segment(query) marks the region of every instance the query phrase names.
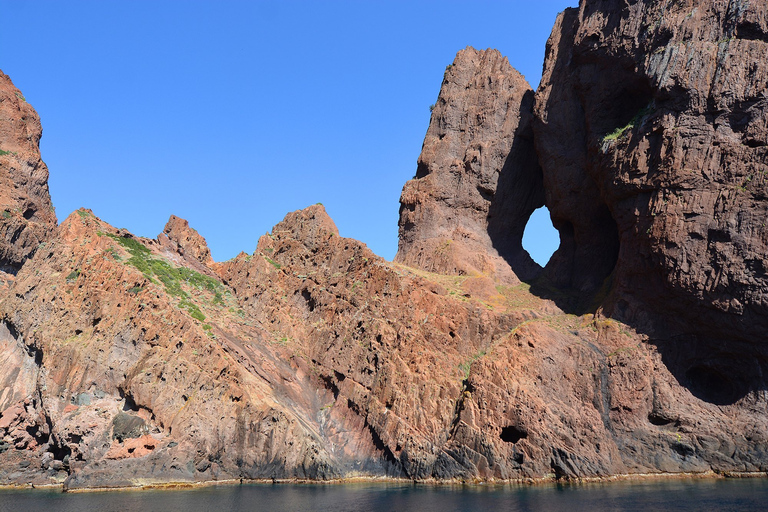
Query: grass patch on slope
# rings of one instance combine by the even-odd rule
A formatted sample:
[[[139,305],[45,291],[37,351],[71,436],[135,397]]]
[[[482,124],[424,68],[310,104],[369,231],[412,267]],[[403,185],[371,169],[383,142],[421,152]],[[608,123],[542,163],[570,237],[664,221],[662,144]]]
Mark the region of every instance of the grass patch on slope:
[[[214,304],[222,303],[222,294],[226,292],[222,284],[217,280],[185,267],[175,267],[165,260],[152,257],[152,252],[137,240],[132,238],[122,237],[113,234],[103,233],[119,243],[130,254],[130,258],[124,263],[134,267],[143,273],[146,278],[154,283],[162,283],[167,294],[180,298],[179,306],[184,309],[194,318],[202,322],[205,320],[205,316],[197,305],[191,302],[189,294],[183,289],[183,285],[189,286],[210,292],[214,294]]]

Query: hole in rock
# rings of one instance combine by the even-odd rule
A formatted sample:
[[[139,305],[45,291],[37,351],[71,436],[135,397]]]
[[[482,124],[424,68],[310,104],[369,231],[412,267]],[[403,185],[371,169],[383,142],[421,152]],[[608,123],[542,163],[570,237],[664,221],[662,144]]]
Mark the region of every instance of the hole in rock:
[[[317,305],[315,300],[312,296],[308,289],[301,290],[301,294],[306,303],[309,312],[313,312]]]
[[[534,211],[531,215],[525,227],[522,241],[523,247],[530,255],[533,260],[541,266],[545,266],[559,245],[560,241],[558,232],[554,227],[551,221],[549,210],[545,207],[541,207]]]
[[[673,422],[673,420],[663,415],[659,414],[655,412],[651,412],[648,416],[648,421],[652,424],[656,426],[665,426]]]
[[[139,408],[130,393],[126,393],[122,388],[117,388],[121,398],[124,400],[123,411],[129,411],[138,412]]]
[[[689,368],[685,373],[691,393],[698,398],[719,405],[729,405],[733,403],[738,399],[736,386],[728,377],[716,369],[711,367],[702,365]]]
[[[60,445],[57,439],[55,442],[49,446],[48,450],[53,454],[55,460],[63,460],[71,455],[71,450],[68,446],[64,445]]]
[[[528,437],[528,432],[520,427],[514,426],[508,426],[502,428],[500,436],[501,440],[505,442],[512,443],[516,443],[520,440]]]

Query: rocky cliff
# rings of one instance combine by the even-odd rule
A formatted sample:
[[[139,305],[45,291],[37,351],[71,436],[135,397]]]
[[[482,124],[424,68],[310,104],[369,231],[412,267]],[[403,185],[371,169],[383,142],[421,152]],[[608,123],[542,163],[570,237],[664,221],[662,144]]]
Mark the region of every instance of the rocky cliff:
[[[68,488],[237,479],[331,479],[358,476],[385,476],[424,480],[560,479],[641,473],[767,471],[768,421],[760,330],[765,321],[765,193],[765,72],[758,52],[765,49],[766,8],[746,2],[639,2],[623,5],[588,0],[559,17],[548,46],[544,79],[536,95],[498,52],[464,49],[447,70],[414,179],[405,186],[401,203],[401,242],[396,263],[385,262],[360,242],[342,237],[320,204],[292,213],[259,240],[255,252],[213,263],[204,237],[173,215],[157,240],[135,237],[81,208],[56,227],[39,152],[37,116],[5,76],[0,133],[2,188],[16,232],[3,240],[5,285],[0,292],[0,483],[61,483]],[[561,247],[543,271],[531,263],[520,242],[529,213],[545,201],[561,234]]]
[[[48,170],[40,155],[39,146],[42,130],[39,117],[7,75],[0,73],[0,262],[0,270],[12,274],[16,272],[28,257],[50,238],[57,222],[48,191]]]
[[[764,337],[768,324],[768,276],[766,272],[768,199],[768,64],[763,56],[768,48],[768,6],[764,1],[640,1],[621,6],[589,1],[560,15],[548,45],[544,74],[536,101],[536,146],[544,174],[546,201],[563,243],[545,272],[554,286],[588,293],[603,288],[606,312],[651,333],[677,378],[700,397],[729,404],[749,393],[765,390],[766,352]]]
[[[461,275],[485,275],[510,284],[518,283],[517,277],[532,278],[540,269],[523,248],[521,242],[525,225],[532,212],[544,204],[541,177],[533,147],[532,117],[533,91],[525,80],[497,50],[478,51],[470,47],[459,52],[452,64],[447,67],[437,102],[433,105],[431,119],[419,159],[415,178],[406,183],[401,196],[399,249],[395,261],[431,271]]]

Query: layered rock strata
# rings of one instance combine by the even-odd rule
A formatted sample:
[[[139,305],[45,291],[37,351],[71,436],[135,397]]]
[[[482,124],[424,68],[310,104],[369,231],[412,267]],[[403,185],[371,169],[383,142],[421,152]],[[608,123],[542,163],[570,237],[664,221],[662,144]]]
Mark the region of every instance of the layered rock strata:
[[[532,118],[533,92],[523,76],[510,66],[508,60],[495,50],[478,50],[468,47],[458,53],[453,63],[447,67],[438,98],[433,108],[430,123],[419,159],[415,178],[405,184],[400,200],[399,247],[395,261],[432,271],[463,275],[484,275],[512,284],[534,276],[540,269],[523,248],[521,242],[526,222],[533,211],[544,204],[541,177],[533,147]]]
[[[447,74],[417,175],[403,193],[401,263],[387,263],[358,242],[341,236],[321,205],[293,212],[259,240],[255,253],[214,264],[204,239],[176,216],[154,241],[109,226],[88,210],[75,211],[60,226],[31,214],[29,226],[3,242],[9,277],[0,294],[0,483],[60,483],[69,488],[260,478],[330,479],[357,476],[387,476],[424,480],[563,479],[637,473],[768,471],[768,426],[762,344],[765,232],[755,219],[763,213],[763,66],[756,53],[765,45],[766,8],[747,2],[638,2],[618,7],[588,0],[559,18],[550,42],[533,125],[544,178],[530,152],[530,114],[511,68],[494,52],[463,51]],[[513,276],[526,273],[516,250],[526,218],[541,201],[542,185],[563,245],[531,288]],[[37,197],[35,205],[50,204],[32,145],[26,175],[10,157],[23,151],[17,122],[10,118],[10,127],[0,127],[0,148],[20,147],[0,157],[9,170],[0,197]],[[465,247],[445,257],[432,244],[436,239]],[[502,100],[502,83],[517,91]],[[461,184],[455,203],[447,190]],[[572,307],[591,302],[588,314]]]
[[[7,75],[0,73],[0,271],[14,274],[27,258],[50,239],[57,222],[48,189],[48,170],[40,155],[39,142],[42,135],[42,129],[39,117]]]
[[[2,478],[4,482],[65,483],[68,488],[241,478],[336,478],[365,475],[428,479],[566,478],[636,472],[764,470],[766,417],[743,403],[725,407],[699,400],[676,382],[651,344],[624,325],[597,317],[565,315],[550,302],[531,295],[525,285],[501,286],[496,297],[473,296],[473,278],[432,274],[384,262],[359,242],[341,237],[320,205],[292,213],[259,241],[256,253],[222,264],[219,280],[169,262],[160,244],[113,228],[83,209],[62,222],[56,241],[26,264],[0,304],[6,385],[0,412]]]
[[[764,392],[767,349],[763,336],[768,328],[768,276],[766,272],[768,199],[768,64],[764,57],[768,47],[768,6],[763,2],[710,0],[635,2],[623,6],[585,0],[578,9],[567,9],[559,18],[548,43],[544,74],[536,101],[536,145],[543,170],[547,205],[563,242],[545,271],[554,286],[583,293],[603,289],[606,312],[651,333],[680,381],[707,399],[730,404],[750,391]]]

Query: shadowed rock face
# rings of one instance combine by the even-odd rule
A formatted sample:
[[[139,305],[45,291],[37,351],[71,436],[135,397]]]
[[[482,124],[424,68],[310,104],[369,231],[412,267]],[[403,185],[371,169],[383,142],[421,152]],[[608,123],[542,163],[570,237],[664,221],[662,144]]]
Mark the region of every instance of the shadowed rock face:
[[[42,130],[38,115],[26,101],[21,93],[13,84],[8,76],[0,72],[0,270],[14,274],[40,244],[49,240],[57,222],[48,189],[48,169],[40,157],[39,146]]]
[[[634,2],[627,5],[588,0],[560,15],[548,44],[544,74],[536,101],[536,145],[543,170],[546,201],[563,242],[545,271],[554,285],[583,292],[610,291],[605,307],[612,315],[653,333],[679,378],[699,394],[719,401],[732,401],[752,389],[763,389],[767,348],[763,338],[768,326],[768,276],[766,272],[768,199],[768,61],[768,7],[765,2],[712,1]]]
[[[431,271],[465,275],[483,274],[508,283],[518,283],[517,277],[529,278],[541,270],[522,247],[523,229],[532,212],[544,203],[540,172],[533,149],[532,116],[533,91],[525,80],[497,50],[478,51],[470,47],[459,52],[452,65],[448,66],[424,142],[415,178],[406,184],[401,195],[399,248],[396,261]]]

